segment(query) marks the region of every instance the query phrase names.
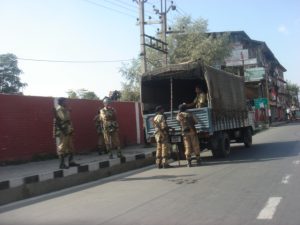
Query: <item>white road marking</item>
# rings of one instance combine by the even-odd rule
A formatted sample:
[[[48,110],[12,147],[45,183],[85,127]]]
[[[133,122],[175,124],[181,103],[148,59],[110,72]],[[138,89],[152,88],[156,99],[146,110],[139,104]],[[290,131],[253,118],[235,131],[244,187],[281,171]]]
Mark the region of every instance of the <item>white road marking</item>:
[[[288,184],[289,182],[289,178],[290,180],[291,175],[287,175],[284,177],[283,178],[281,182],[283,184]]]
[[[299,165],[300,164],[300,160],[297,160],[293,161],[293,164]]]
[[[282,197],[270,197],[264,208],[262,209],[257,217],[257,219],[265,220],[269,220],[272,219],[274,214],[275,214],[276,210],[277,207],[282,199]]]

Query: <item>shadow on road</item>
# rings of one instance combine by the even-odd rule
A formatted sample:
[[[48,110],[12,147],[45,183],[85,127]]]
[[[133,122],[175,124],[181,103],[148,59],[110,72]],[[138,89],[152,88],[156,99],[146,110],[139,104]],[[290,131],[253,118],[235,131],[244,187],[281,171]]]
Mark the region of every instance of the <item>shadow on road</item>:
[[[126,177],[122,179],[119,180],[122,181],[128,181],[143,180],[147,180],[160,179],[158,180],[173,179],[178,178],[180,176],[171,175],[157,175],[157,176],[141,177]],[[195,175],[180,175],[181,178],[182,177],[191,177]]]
[[[297,141],[289,141],[287,142],[278,142],[258,144],[253,145],[249,148],[245,148],[244,145],[235,145],[231,146],[231,152],[229,156],[225,158],[213,158],[212,156],[204,157],[203,158],[204,163],[203,166],[219,164],[229,164],[244,163],[261,162],[273,160],[279,160],[283,158],[296,156],[299,155],[299,150],[295,146],[300,143]]]

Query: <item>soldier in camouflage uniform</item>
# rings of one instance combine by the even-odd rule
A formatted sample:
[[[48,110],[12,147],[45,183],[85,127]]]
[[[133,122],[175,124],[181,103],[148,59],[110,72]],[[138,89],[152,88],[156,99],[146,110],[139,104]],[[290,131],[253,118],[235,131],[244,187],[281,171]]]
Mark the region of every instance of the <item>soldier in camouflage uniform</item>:
[[[207,93],[204,92],[202,88],[198,85],[195,87],[196,96],[193,102],[185,105],[189,108],[191,107],[196,108],[207,107]]]
[[[103,130],[103,126],[100,120],[99,113],[100,115],[100,110],[99,110],[97,115],[94,118],[94,119],[96,130],[98,136],[97,149],[100,156],[102,153],[102,152],[106,153],[105,143],[104,141]]]
[[[181,127],[184,144],[185,150],[185,154],[187,162],[187,166],[190,167],[192,166],[191,161],[191,155],[193,151],[196,157],[197,163],[199,165],[201,164],[200,153],[200,146],[199,141],[196,130],[195,125],[197,123],[197,119],[195,118],[193,114],[186,112],[186,104],[183,104],[179,106],[179,112],[176,117],[177,121],[180,123]]]
[[[72,141],[74,131],[70,118],[70,113],[66,106],[66,99],[64,98],[59,98],[58,101],[58,106],[55,110],[55,117],[54,124],[55,136],[57,139],[57,153],[60,160],[60,163],[59,168],[62,169],[66,169],[70,167],[68,166],[79,166],[79,164],[75,163],[73,159],[74,150],[73,139]],[[66,165],[64,160],[66,156],[70,156],[68,160],[70,164]]]
[[[156,115],[153,120],[153,124],[155,128],[155,139],[157,144],[156,157],[156,164],[159,169],[162,168],[166,168],[170,167],[167,162],[168,157],[169,143],[169,133],[168,135],[169,128],[167,124],[165,115],[164,114],[164,110],[162,106],[157,106],[156,109]]]
[[[112,149],[115,148],[117,149],[117,156],[121,159],[122,155],[119,137],[119,127],[118,123],[116,119],[116,113],[115,109],[110,106],[109,107],[110,101],[107,97],[103,100],[104,106],[105,107],[101,109],[99,115],[99,119],[102,124],[103,128],[103,131],[104,139],[107,151],[109,154],[109,158],[113,158]]]

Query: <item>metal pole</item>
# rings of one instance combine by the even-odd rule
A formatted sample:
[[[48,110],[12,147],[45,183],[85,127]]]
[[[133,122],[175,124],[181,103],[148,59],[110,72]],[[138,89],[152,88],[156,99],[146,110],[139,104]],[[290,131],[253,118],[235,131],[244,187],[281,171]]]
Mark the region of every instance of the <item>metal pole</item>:
[[[171,120],[173,120],[173,79],[171,76],[170,81],[170,108],[171,116]]]
[[[139,22],[140,28],[140,54],[142,62],[142,70],[141,72],[143,73],[147,71],[146,55],[145,44],[145,31],[144,27],[145,23],[144,18],[144,3],[148,0],[139,0],[139,18],[140,24]]]
[[[162,41],[166,43],[166,34],[167,30],[166,32],[167,26],[167,11],[166,0],[164,0],[164,8],[163,5],[163,0],[161,0],[161,20],[162,18],[161,24],[161,28],[162,32],[161,33],[161,37]],[[163,65],[167,65],[167,53],[168,52],[164,53]]]

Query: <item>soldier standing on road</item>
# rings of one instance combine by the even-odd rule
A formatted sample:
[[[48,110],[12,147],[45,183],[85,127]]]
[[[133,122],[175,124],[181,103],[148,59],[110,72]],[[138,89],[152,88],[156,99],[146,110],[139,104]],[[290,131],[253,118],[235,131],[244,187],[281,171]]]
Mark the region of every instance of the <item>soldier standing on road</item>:
[[[179,113],[178,113],[176,118],[179,123],[180,123],[181,127],[184,144],[186,160],[187,160],[187,166],[190,167],[192,166],[191,161],[191,155],[193,151],[195,155],[198,165],[201,165],[200,150],[200,146],[195,125],[198,121],[197,120],[194,116],[193,114],[186,112],[186,104],[181,104],[179,107]]]
[[[193,102],[191,103],[186,104],[187,108],[191,108],[190,107],[196,108],[207,107],[207,93],[204,92],[202,88],[198,85],[195,88],[196,96]]]
[[[169,143],[169,133],[168,135],[169,128],[167,124],[165,115],[164,114],[164,110],[162,106],[157,106],[156,109],[156,115],[153,120],[153,124],[155,128],[155,139],[157,144],[156,157],[156,162],[157,168],[166,168],[170,167],[167,162],[168,157]]]
[[[119,131],[119,126],[116,117],[116,113],[115,109],[110,106],[109,107],[110,101],[107,97],[103,100],[104,106],[100,111],[99,117],[101,124],[102,122],[104,139],[107,151],[109,154],[109,158],[113,158],[112,150],[113,148],[117,148],[117,155],[120,159],[122,157],[121,146],[120,148]]]
[[[97,115],[94,118],[94,119],[96,130],[98,136],[97,149],[100,156],[102,153],[102,152],[106,153],[104,138],[103,133],[103,126],[101,121],[100,120],[99,113],[100,115],[100,110],[99,110]]]
[[[75,163],[73,159],[74,149],[73,140],[73,134],[74,130],[70,119],[70,112],[67,108],[66,99],[64,98],[59,98],[58,101],[58,106],[55,110],[55,137],[57,137],[57,153],[60,160],[60,163],[59,168],[62,169],[66,169],[72,166],[79,166],[79,164]],[[69,156],[68,162],[69,161],[68,167],[65,163],[65,156]]]

